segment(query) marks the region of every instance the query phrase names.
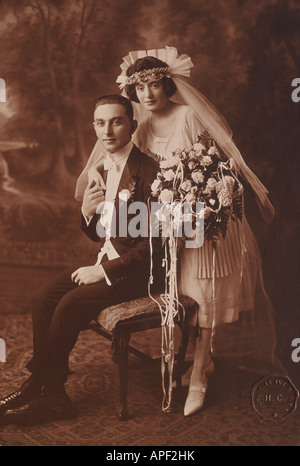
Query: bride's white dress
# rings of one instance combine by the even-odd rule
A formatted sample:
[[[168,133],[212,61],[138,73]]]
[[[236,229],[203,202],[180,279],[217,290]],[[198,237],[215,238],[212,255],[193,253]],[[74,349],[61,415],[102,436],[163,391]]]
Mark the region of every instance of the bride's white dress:
[[[199,327],[209,328],[220,323],[229,323],[237,320],[240,311],[253,309],[257,271],[256,263],[257,259],[256,241],[245,218],[242,223],[231,221],[225,238],[216,249],[214,260],[213,255],[213,249],[210,242],[204,241],[202,248],[184,248],[180,258],[180,265],[178,289],[180,293],[190,296],[199,303],[199,310],[192,324],[198,323]],[[200,127],[193,115],[192,109],[182,104],[177,113],[176,118],[168,136],[164,138],[156,137],[151,128],[151,116],[140,124],[135,135],[135,142],[142,151],[159,160],[170,158],[176,149],[190,149],[204,129]]]

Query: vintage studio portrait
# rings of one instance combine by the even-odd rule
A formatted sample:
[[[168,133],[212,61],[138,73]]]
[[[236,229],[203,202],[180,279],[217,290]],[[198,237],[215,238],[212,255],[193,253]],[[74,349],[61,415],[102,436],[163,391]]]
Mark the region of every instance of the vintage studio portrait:
[[[0,0],[0,446],[99,446],[108,448],[106,460],[153,458],[177,447],[196,461],[200,446],[300,446],[300,322],[298,294],[299,232],[298,186],[300,134],[300,3],[295,0]],[[122,456],[125,446],[131,457]],[[144,447],[152,448],[148,458]]]

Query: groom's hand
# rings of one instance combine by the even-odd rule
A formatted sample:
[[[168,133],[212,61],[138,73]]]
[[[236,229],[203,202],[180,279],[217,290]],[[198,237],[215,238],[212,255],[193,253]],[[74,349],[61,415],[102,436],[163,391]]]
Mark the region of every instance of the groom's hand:
[[[103,269],[101,265],[95,265],[91,266],[88,266],[82,267],[73,272],[71,276],[72,281],[73,281],[79,285],[86,285],[96,283],[105,280],[105,277]]]
[[[89,219],[96,213],[97,207],[99,203],[105,200],[105,196],[103,188],[93,180],[91,180],[85,190],[83,196],[82,211],[86,218]]]

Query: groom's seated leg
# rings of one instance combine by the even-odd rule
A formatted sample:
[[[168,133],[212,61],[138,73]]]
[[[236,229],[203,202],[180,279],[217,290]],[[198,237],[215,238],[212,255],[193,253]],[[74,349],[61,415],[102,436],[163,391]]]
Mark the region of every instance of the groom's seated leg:
[[[42,327],[45,337],[34,338],[41,341],[37,351],[27,367],[32,373],[35,380],[42,380],[43,394],[33,396],[23,404],[18,405],[11,409],[7,408],[4,414],[5,422],[21,422],[25,419],[34,420],[40,420],[41,415],[45,419],[51,419],[55,416],[61,418],[69,417],[73,411],[71,403],[64,390],[64,384],[67,380],[68,370],[68,357],[77,340],[80,330],[87,328],[90,321],[96,319],[101,310],[109,306],[147,294],[147,282],[133,278],[129,278],[113,286],[109,286],[105,281],[89,285],[79,286],[70,282],[68,275],[63,274],[39,290],[34,299],[33,319],[34,323],[34,332]],[[53,304],[62,293],[63,295],[53,311]],[[50,323],[45,334],[46,325],[40,324],[39,320]]]

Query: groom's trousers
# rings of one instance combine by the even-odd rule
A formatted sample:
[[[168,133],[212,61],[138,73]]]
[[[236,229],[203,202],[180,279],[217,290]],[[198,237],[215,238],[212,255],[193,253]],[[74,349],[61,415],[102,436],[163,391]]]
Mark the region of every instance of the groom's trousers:
[[[139,297],[147,295],[147,278],[145,274],[136,274],[110,286],[104,281],[88,285],[77,285],[71,279],[71,274],[77,269],[73,268],[60,274],[53,280],[42,287],[33,295],[32,300],[33,346],[33,357],[26,367],[43,385],[61,385],[67,381],[69,355],[76,342],[81,330],[85,329],[91,321],[96,319],[101,311],[108,306]]]

